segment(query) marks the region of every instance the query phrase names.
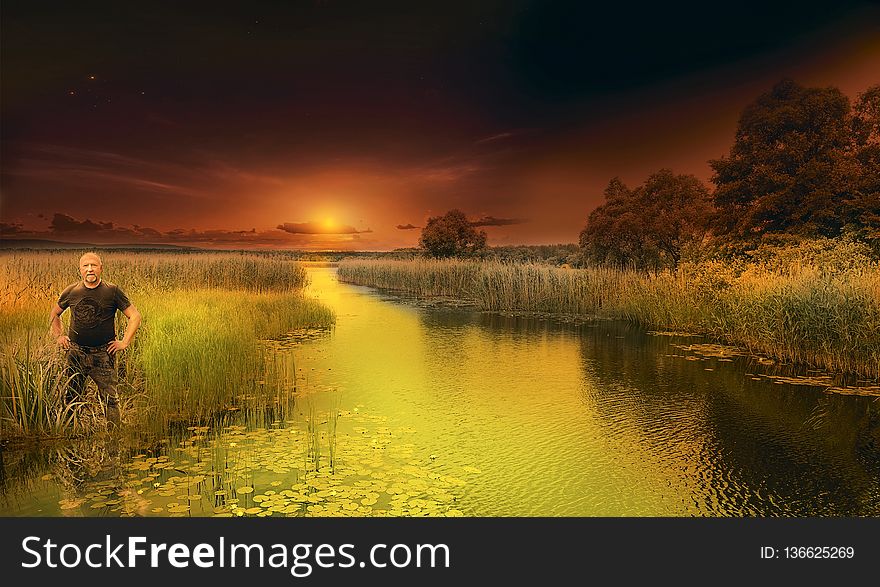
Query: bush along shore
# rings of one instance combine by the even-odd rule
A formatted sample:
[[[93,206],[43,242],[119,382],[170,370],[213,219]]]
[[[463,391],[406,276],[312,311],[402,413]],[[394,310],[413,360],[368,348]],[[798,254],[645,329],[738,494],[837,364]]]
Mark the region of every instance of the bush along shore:
[[[120,390],[124,422],[139,429],[159,429],[171,420],[201,422],[227,409],[272,404],[295,386],[295,370],[288,353],[278,352],[264,342],[302,328],[330,328],[335,320],[332,310],[301,293],[308,280],[303,266],[288,259],[236,253],[199,253],[104,253],[105,280],[120,284],[145,317],[132,346],[124,351],[120,369]],[[78,279],[76,265],[80,251],[57,253],[17,252],[0,255],[0,337],[0,440],[91,433],[102,427],[104,422],[97,400],[67,405],[64,400],[67,378],[64,354],[48,335],[49,311],[63,288]],[[125,318],[117,314],[117,331],[124,331]],[[66,329],[70,314],[63,314]]]
[[[418,259],[407,261],[379,260],[343,260],[339,266],[339,280],[427,297],[443,296],[467,301],[484,311],[577,315],[628,320],[653,329],[701,334],[780,360],[835,372],[851,373],[870,380],[880,380],[880,267],[868,257],[814,254],[809,250],[792,250],[767,260],[746,262],[700,261],[683,263],[675,270],[650,273],[614,268],[590,268],[572,269],[525,263],[504,263],[492,261]]]

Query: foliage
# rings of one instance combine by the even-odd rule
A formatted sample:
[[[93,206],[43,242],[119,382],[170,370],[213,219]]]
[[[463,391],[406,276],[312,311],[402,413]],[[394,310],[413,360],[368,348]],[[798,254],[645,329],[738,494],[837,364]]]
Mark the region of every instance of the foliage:
[[[858,221],[855,228],[858,232],[858,236],[872,247],[875,258],[880,258],[880,84],[870,88],[860,95],[854,107],[853,118],[854,154],[860,170],[857,186],[859,199],[857,203]]]
[[[644,185],[631,190],[618,178],[612,179],[605,191],[606,202],[591,213],[586,226],[580,236],[580,244],[587,258],[596,263],[607,263],[644,269],[655,269],[677,266],[681,259],[682,249],[691,243],[700,241],[705,237],[712,209],[708,189],[694,175],[675,175],[670,169],[663,169],[649,176]]]
[[[79,431],[80,425],[76,403],[66,404],[63,396],[69,377],[63,361],[39,348],[35,349],[29,344],[24,348],[7,347],[0,356],[0,439],[15,435],[56,434]]]
[[[877,270],[876,258],[868,245],[848,234],[843,236],[832,238],[821,237],[808,239],[787,235],[781,235],[772,239],[766,239],[756,248],[748,253],[751,264],[758,266],[768,271],[787,271],[808,267],[824,275],[851,272],[871,272]]]
[[[242,402],[245,396],[258,399],[271,390],[265,376],[266,363],[265,346],[261,341],[279,338],[298,328],[327,328],[335,321],[332,311],[317,301],[297,293],[261,293],[201,289],[143,297],[142,308],[145,320],[130,362],[140,377],[145,394],[143,407],[160,416],[168,414],[185,417],[204,416],[224,407]]]
[[[477,231],[469,222],[463,212],[457,209],[452,209],[444,215],[430,218],[422,232],[419,243],[430,255],[437,258],[474,256],[483,253],[486,248],[486,233],[482,231]]]
[[[560,266],[560,265],[579,266],[583,263],[579,245],[571,243],[569,244],[543,245],[514,245],[491,247],[488,253],[488,258],[504,262],[526,262]]]
[[[583,265],[583,257],[579,245],[575,243],[566,244],[516,245],[490,246],[479,256],[484,259],[506,262],[535,263],[558,266],[567,265],[571,267],[579,267]],[[417,248],[399,248],[392,251],[376,252],[363,252],[342,257],[346,261],[371,259],[386,260],[413,261],[424,257],[425,250]]]
[[[746,107],[740,118],[734,143],[727,157],[710,161],[715,187],[714,202],[718,212],[715,222],[715,233],[730,240],[756,244],[764,234],[790,233],[811,236],[838,236],[846,229],[861,231],[866,238],[880,238],[880,190],[878,186],[878,106],[880,90],[875,87],[861,96],[854,112],[847,97],[837,88],[805,88],[790,80],[783,80]]]

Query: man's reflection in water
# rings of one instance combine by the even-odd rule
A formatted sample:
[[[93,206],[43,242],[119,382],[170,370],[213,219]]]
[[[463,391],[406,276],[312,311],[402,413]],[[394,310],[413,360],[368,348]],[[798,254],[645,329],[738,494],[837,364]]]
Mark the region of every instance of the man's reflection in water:
[[[99,439],[92,439],[61,447],[56,449],[52,458],[54,478],[66,489],[74,492],[86,487],[91,483],[110,480],[122,477],[119,460],[119,440],[107,437]]]
[[[137,488],[128,486],[127,479],[120,457],[122,440],[115,434],[95,437],[55,449],[51,457],[53,477],[63,491],[59,504],[62,516],[103,515],[143,515],[150,504],[137,493]],[[82,508],[93,508],[88,513]],[[103,501],[98,495],[107,497]]]

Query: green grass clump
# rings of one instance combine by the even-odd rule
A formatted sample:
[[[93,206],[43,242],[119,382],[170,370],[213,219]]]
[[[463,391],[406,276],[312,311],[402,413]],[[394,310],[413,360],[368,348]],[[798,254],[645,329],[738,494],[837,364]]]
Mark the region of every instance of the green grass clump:
[[[69,377],[65,370],[63,361],[51,354],[32,352],[27,348],[21,351],[8,351],[0,355],[0,437],[15,435],[59,435],[69,432],[78,432],[81,427],[76,404],[65,405],[64,394]]]
[[[267,350],[259,340],[278,338],[294,329],[332,326],[334,316],[330,310],[316,301],[298,294],[263,294],[207,290],[198,290],[148,298],[143,303],[144,324],[131,362],[142,377],[146,401],[152,410],[167,416],[200,417],[247,399],[257,399],[269,386],[265,385],[266,357]]]

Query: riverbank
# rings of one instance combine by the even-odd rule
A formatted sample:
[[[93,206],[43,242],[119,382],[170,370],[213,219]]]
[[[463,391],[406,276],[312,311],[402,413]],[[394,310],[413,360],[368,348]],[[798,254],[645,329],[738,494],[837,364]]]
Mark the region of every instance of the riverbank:
[[[272,405],[295,388],[295,367],[287,354],[277,352],[263,341],[280,338],[297,329],[330,328],[336,320],[332,310],[301,292],[308,282],[305,268],[289,259],[234,253],[108,253],[103,254],[105,280],[120,284],[145,317],[133,344],[122,354],[119,369],[123,422],[136,429],[163,428],[170,421],[199,423],[231,408]],[[94,400],[67,406],[63,399],[67,378],[64,355],[48,336],[48,314],[60,291],[76,279],[77,253],[17,252],[0,256],[0,332],[0,440],[88,434],[103,428],[104,419]],[[124,331],[125,319],[117,315],[118,336]],[[66,328],[70,317],[67,311],[62,317]]]
[[[873,381],[880,379],[880,270],[875,263],[851,263],[847,266],[813,265],[799,262],[777,263],[725,264],[717,261],[682,265],[678,270],[651,274],[611,268],[571,269],[532,264],[421,259],[406,261],[380,260],[341,260],[338,272],[341,281],[429,297],[444,296],[472,302],[483,311],[564,314],[624,319],[652,329],[702,334],[785,362],[796,363],[833,372],[851,373]]]

